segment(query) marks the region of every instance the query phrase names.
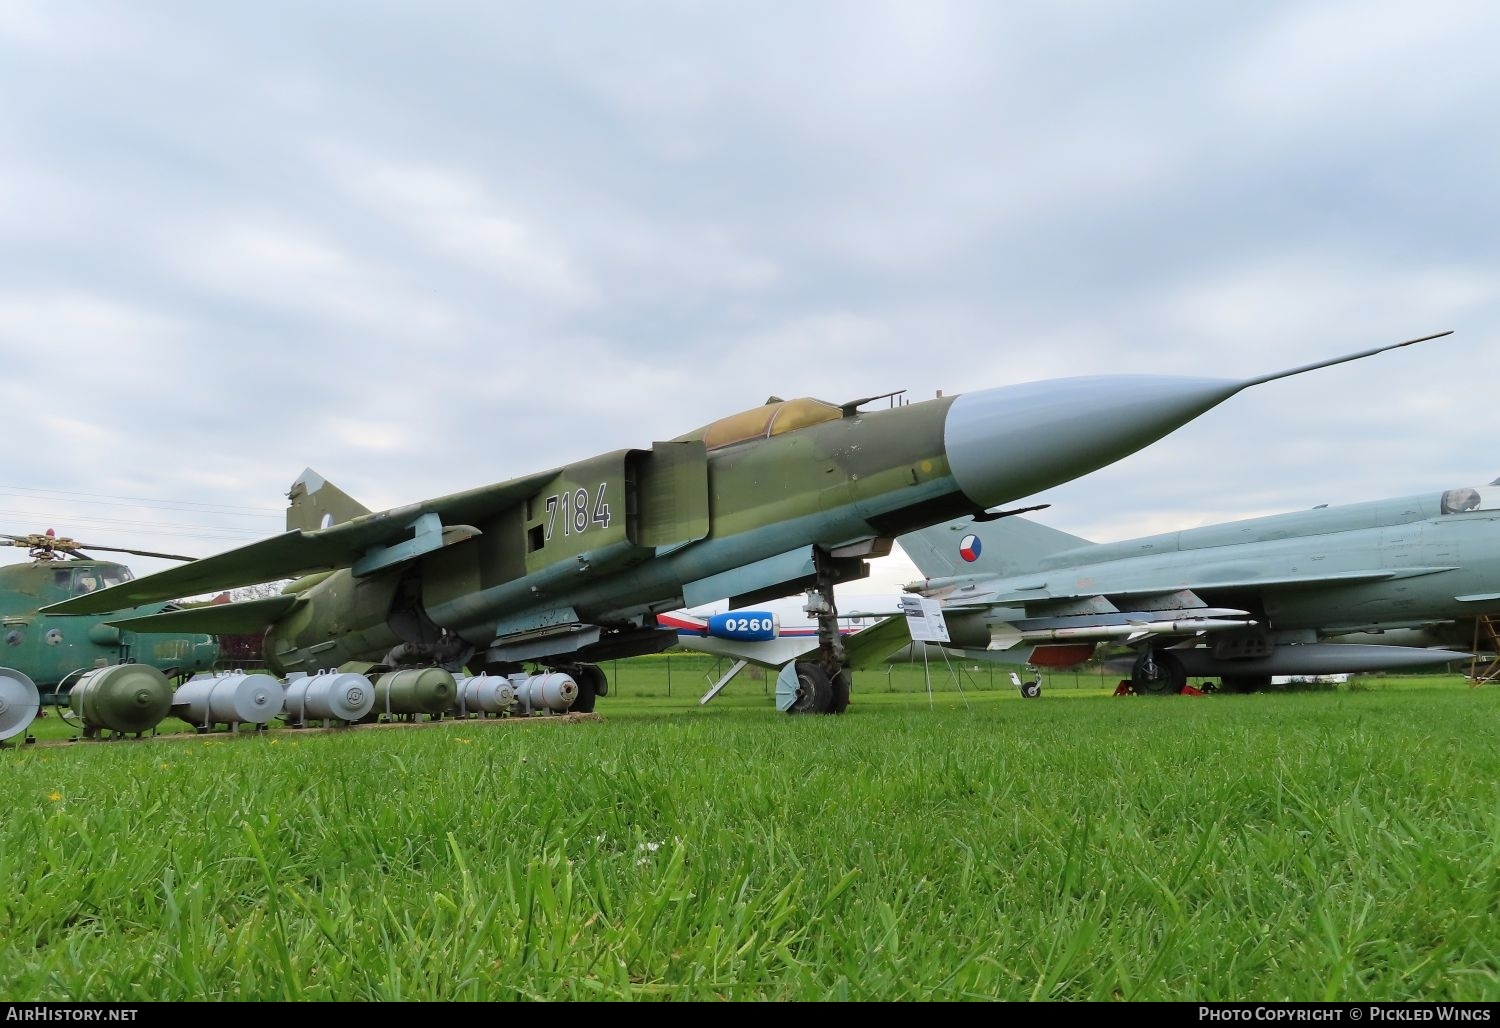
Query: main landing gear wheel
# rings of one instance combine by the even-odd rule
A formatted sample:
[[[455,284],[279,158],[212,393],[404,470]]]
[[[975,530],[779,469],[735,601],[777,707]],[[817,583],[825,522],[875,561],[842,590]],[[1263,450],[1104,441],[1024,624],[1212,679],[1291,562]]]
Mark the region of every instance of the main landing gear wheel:
[[[1271,675],[1222,675],[1222,691],[1229,693],[1252,693],[1260,691],[1269,687],[1271,683]]]
[[[1180,661],[1176,656],[1165,650],[1147,650],[1138,657],[1133,668],[1131,683],[1138,695],[1179,695],[1186,684],[1186,674]]]
[[[1020,693],[1023,698],[1038,698],[1041,694],[1041,683],[1040,679],[1031,680],[1023,682],[1020,687]]]
[[[590,713],[594,711],[597,697],[606,695],[608,691],[608,682],[606,674],[597,665],[585,664],[572,670],[571,674],[577,685],[576,696],[568,711],[572,713]]]

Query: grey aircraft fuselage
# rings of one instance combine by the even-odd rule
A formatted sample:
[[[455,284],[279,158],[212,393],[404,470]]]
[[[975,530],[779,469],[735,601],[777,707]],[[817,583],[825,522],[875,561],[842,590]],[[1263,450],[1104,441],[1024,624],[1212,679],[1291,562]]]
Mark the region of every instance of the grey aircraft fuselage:
[[[1189,675],[1267,675],[1369,670],[1423,663],[1407,646],[1471,646],[1476,614],[1500,611],[1500,486],[1493,486],[1319,508],[1109,543],[1059,546],[1065,535],[1029,560],[1022,555],[1006,572],[929,578],[919,590],[972,613],[949,615],[959,645],[973,647],[1011,639],[1000,626],[1032,629],[1030,641],[1039,642],[1041,633],[1072,626],[1120,624],[1105,608],[1127,611],[1135,626],[1194,617],[1194,609],[1211,611],[1203,633],[1183,633],[1202,644],[1172,650]],[[955,548],[976,534],[984,551],[1037,545],[1026,525],[975,525],[959,522],[923,533],[937,547],[945,532]],[[1213,632],[1212,619],[1241,616],[1255,619],[1256,625]],[[1342,641],[1338,647],[1310,645],[1329,638]],[[1049,640],[1081,642],[1087,633]],[[1168,645],[1172,633],[1166,632],[1153,645]]]

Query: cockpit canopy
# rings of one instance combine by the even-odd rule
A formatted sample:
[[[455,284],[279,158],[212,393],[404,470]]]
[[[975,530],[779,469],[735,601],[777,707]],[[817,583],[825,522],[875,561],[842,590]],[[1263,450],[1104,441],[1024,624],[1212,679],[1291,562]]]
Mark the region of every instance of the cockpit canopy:
[[[1448,490],[1442,494],[1440,505],[1440,513],[1444,515],[1480,510],[1500,510],[1500,478],[1483,487],[1467,487]]]
[[[759,438],[768,438],[820,423],[837,420],[843,415],[840,407],[808,397],[787,400],[772,397],[765,405],[723,418],[710,424],[696,434],[701,437],[708,451]]]
[[[52,586],[70,598],[83,595],[133,580],[132,572],[124,565],[110,564],[89,564],[82,566],[61,565],[51,568]]]

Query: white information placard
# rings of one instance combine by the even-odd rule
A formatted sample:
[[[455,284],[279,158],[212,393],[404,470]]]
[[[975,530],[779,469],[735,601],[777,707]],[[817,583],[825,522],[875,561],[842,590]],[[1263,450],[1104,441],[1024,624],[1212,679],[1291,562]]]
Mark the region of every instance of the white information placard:
[[[940,604],[937,600],[913,595],[905,595],[899,598],[898,604],[906,619],[911,638],[917,642],[926,642],[949,643],[950,638]]]

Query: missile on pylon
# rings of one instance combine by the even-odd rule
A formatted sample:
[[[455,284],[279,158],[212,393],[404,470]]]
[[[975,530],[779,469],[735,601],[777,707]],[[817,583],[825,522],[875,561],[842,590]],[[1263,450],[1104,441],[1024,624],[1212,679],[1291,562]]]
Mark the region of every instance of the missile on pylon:
[[[1123,624],[1023,630],[1009,623],[997,623],[991,627],[990,650],[1007,650],[1024,643],[1059,641],[1083,641],[1117,639],[1133,642],[1155,635],[1199,635],[1212,632],[1254,627],[1259,623],[1252,620],[1232,619],[1190,618],[1172,621],[1134,621]]]

